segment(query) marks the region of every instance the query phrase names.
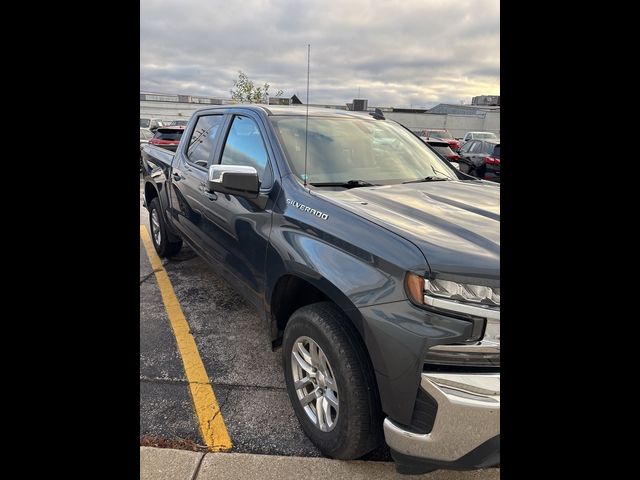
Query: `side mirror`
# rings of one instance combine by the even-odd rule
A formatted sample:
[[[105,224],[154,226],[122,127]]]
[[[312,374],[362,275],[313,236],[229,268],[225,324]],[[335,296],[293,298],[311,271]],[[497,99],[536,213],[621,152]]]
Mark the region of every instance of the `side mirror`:
[[[247,166],[227,165],[212,165],[209,170],[209,174],[208,189],[212,192],[234,195],[250,199],[255,199],[259,196],[260,183],[257,171],[254,167]]]

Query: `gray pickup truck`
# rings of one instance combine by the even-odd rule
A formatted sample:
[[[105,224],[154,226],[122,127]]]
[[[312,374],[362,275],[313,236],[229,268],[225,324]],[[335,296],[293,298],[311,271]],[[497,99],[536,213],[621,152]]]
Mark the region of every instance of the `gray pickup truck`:
[[[281,348],[287,391],[302,429],[325,455],[341,459],[357,459],[386,441],[400,473],[418,473],[438,469],[472,469],[496,465],[500,456],[500,232],[499,185],[470,177],[457,169],[407,129],[378,113],[372,114],[313,109],[277,106],[237,105],[201,109],[192,116],[175,153],[149,145],[143,146],[144,202],[149,211],[153,243],[160,257],[175,254],[185,242],[254,306],[270,332],[273,348]]]

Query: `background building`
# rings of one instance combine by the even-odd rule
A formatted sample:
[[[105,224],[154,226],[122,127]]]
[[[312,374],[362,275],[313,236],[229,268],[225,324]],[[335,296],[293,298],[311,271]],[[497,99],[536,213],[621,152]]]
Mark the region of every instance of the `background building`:
[[[478,96],[472,98],[472,105],[479,105],[500,106],[500,95],[482,95]]]

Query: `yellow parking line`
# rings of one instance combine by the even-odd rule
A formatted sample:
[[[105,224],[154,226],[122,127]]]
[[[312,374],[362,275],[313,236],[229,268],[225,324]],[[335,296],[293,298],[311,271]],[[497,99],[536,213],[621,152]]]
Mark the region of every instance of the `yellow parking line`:
[[[205,443],[211,452],[227,451],[231,449],[232,444],[213,390],[193,336],[171,284],[166,271],[154,249],[150,236],[145,226],[141,224],[140,229],[141,237],[160,289],[161,294],[177,343],[178,348],[183,362],[185,372],[202,436]]]

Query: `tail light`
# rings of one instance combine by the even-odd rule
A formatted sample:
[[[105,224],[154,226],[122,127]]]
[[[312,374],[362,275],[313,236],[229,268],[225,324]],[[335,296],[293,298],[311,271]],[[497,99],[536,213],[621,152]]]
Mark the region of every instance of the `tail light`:
[[[485,156],[485,164],[490,165],[500,165],[500,158],[492,157],[491,156],[487,156],[486,158]]]
[[[455,162],[459,161],[460,157],[459,155],[451,155],[447,158],[451,161],[455,161]]]

